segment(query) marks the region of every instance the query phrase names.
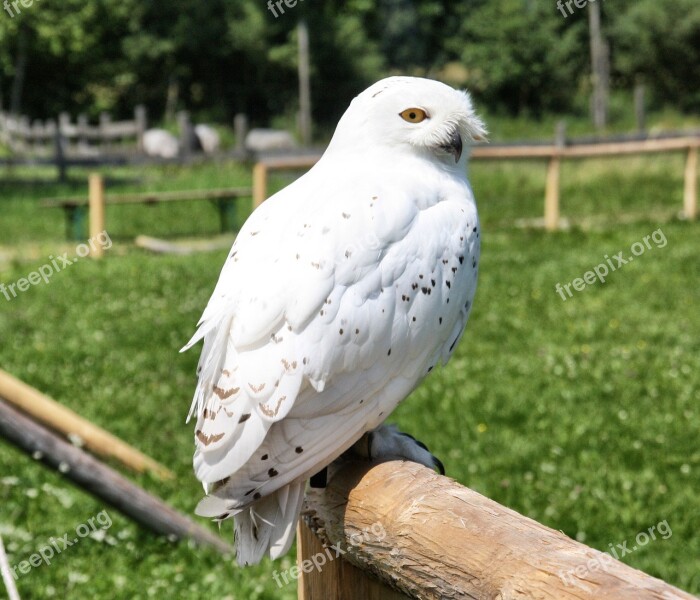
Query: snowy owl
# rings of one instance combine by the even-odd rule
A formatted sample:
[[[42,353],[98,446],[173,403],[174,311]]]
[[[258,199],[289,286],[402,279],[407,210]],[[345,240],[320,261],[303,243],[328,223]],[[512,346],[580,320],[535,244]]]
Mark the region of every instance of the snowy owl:
[[[479,222],[473,194],[466,176],[466,145],[485,136],[484,125],[474,112],[468,94],[431,79],[392,77],[379,81],[356,97],[340,120],[325,154],[309,172],[266,201],[250,216],[238,235],[195,334],[183,350],[204,339],[191,415],[196,415],[194,471],[208,495],[197,506],[197,514],[222,520],[233,516],[238,563],[255,564],[264,556],[281,557],[291,546],[307,480],[361,440],[370,457],[407,458],[433,467],[440,466],[423,445],[382,422],[437,364],[448,361],[465,328],[475,293],[479,255]]]

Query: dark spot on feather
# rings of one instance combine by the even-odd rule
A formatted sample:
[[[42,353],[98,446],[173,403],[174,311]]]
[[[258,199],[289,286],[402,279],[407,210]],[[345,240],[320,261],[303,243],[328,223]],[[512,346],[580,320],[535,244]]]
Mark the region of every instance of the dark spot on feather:
[[[434,367],[435,366],[431,366],[429,367],[427,372],[430,373]]]
[[[422,279],[423,279],[423,275],[421,274],[419,274],[419,278]]]
[[[253,495],[253,499],[256,500],[260,499],[261,498],[261,494],[258,492],[257,492]]]
[[[279,474],[277,470],[273,468],[268,469],[268,473],[269,477],[273,477],[278,475]]]
[[[453,274],[457,272],[457,268],[456,267],[452,267],[451,269],[453,273]]]
[[[458,257],[460,264],[462,264],[464,260],[464,256],[460,256]]]
[[[442,317],[439,317],[439,324],[442,324],[442,320],[443,321]]]
[[[244,494],[245,496],[249,496],[251,494],[255,491],[254,487],[253,489],[251,489]]]
[[[303,452],[303,448],[301,446],[297,446],[295,449],[295,451],[298,455],[299,454]]]
[[[339,330],[339,334],[342,335],[343,335],[344,331],[341,327]]]
[[[261,460],[266,460],[270,457],[269,456],[268,454],[264,454],[263,456],[262,454]]]
[[[457,336],[452,343],[449,349],[449,351],[452,351],[459,338],[459,336]]]
[[[391,347],[388,351],[387,356],[390,356],[391,354]]]
[[[356,329],[355,332],[355,334],[359,334],[359,329]]]
[[[475,226],[472,231],[475,233],[477,232],[477,227]]]
[[[239,420],[239,424],[244,422],[248,420],[251,416],[251,413],[246,413],[241,416]]]
[[[412,285],[412,289],[415,290],[418,288],[418,284],[417,283],[413,283]]]
[[[435,279],[431,279],[431,284],[434,288],[436,284],[436,283]]]
[[[416,321],[416,317],[414,315],[412,318],[413,323],[414,322]]]
[[[427,294],[429,290],[428,289],[427,287],[422,287],[421,290],[423,294]]]
[[[450,288],[451,288],[451,281],[447,280],[446,283],[447,287]]]
[[[348,219],[349,219],[351,215],[344,212],[342,214],[343,218]]]

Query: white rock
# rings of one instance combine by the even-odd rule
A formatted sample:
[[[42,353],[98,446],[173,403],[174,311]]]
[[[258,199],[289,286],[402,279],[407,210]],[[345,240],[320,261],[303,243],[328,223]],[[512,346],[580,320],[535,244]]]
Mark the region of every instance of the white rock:
[[[209,125],[199,124],[194,127],[194,133],[202,149],[205,154],[214,154],[220,149],[220,137],[217,131]]]
[[[178,154],[178,142],[177,138],[167,131],[162,129],[148,129],[143,136],[143,145],[145,153],[149,156],[157,156],[163,158],[175,158]]]
[[[256,152],[270,151],[275,150],[287,150],[295,148],[297,145],[292,135],[288,132],[283,130],[263,129],[252,129],[246,137],[245,144],[246,149]]]

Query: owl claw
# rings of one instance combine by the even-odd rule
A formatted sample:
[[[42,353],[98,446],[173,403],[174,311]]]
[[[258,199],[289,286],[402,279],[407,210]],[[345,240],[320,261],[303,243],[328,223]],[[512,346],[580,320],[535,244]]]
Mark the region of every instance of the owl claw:
[[[367,433],[352,448],[354,453],[371,460],[378,460],[383,461],[403,459],[418,463],[438,471],[441,475],[445,474],[444,465],[439,459],[431,454],[426,445],[419,441],[409,434],[401,432],[393,425],[383,425]]]

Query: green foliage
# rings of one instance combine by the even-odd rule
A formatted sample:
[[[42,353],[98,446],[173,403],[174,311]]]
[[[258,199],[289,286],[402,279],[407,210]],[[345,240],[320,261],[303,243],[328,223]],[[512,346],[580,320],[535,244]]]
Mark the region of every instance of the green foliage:
[[[553,0],[472,0],[456,3],[449,0],[350,0],[340,3],[323,0],[300,0],[275,16],[263,0],[230,0],[142,2],[135,0],[102,0],[95,2],[34,0],[34,4],[13,17],[3,12],[0,21],[0,102],[7,108],[22,66],[22,47],[26,48],[26,73],[19,98],[21,111],[33,117],[55,116],[59,111],[86,112],[95,117],[104,109],[129,118],[136,103],[145,103],[153,123],[163,118],[169,96],[172,108],[187,108],[200,117],[227,123],[236,112],[248,113],[254,126],[268,124],[278,114],[292,120],[298,109],[296,27],[300,19],[307,21],[310,33],[313,111],[321,132],[333,125],[351,98],[370,83],[387,74],[400,73],[437,77],[471,88],[479,101],[502,113],[540,115],[551,111],[587,114],[590,83],[587,8],[578,9],[564,18]],[[603,6],[603,27],[610,44],[613,88],[629,92],[636,81],[644,80],[657,107],[675,105],[686,111],[699,110],[700,98],[691,83],[700,80],[700,7],[695,0],[620,0]]]

